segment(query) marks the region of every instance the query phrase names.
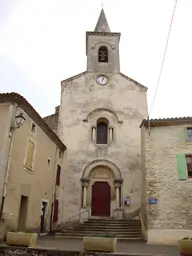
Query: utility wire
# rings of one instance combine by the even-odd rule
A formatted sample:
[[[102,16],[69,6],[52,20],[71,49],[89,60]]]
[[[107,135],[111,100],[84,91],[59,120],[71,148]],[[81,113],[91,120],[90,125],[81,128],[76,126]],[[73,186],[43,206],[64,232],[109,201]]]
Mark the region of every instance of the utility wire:
[[[168,35],[165,47],[165,49],[161,65],[160,70],[160,72],[158,78],[156,87],[152,103],[150,109],[148,116],[148,120],[150,116],[150,114],[151,114],[154,103],[157,93],[160,82],[161,77],[164,64],[165,59],[168,46],[168,44],[170,36],[172,26],[173,22],[174,16],[176,9],[177,4],[177,0],[175,0],[175,3],[171,19],[170,27],[169,28]]]

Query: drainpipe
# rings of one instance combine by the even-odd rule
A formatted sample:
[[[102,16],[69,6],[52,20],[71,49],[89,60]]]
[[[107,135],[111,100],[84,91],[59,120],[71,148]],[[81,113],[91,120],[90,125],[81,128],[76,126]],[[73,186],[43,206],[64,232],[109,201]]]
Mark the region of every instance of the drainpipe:
[[[0,211],[0,226],[2,222],[2,218],[4,205],[7,189],[7,185],[10,171],[10,167],[11,157],[13,145],[14,138],[14,134],[15,128],[14,130],[15,118],[18,106],[17,105],[16,103],[15,105],[16,107],[14,113],[12,117],[10,132],[9,136],[10,138],[10,143],[8,159],[6,171],[6,175],[5,179],[3,192],[1,204]]]

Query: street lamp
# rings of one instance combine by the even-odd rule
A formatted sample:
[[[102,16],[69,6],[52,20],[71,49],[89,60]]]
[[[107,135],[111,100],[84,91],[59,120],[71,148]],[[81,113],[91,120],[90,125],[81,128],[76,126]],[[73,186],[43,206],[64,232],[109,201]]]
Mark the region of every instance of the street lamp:
[[[16,123],[18,126],[19,128],[22,124],[23,126],[24,121],[26,120],[22,113],[21,113],[15,117]]]

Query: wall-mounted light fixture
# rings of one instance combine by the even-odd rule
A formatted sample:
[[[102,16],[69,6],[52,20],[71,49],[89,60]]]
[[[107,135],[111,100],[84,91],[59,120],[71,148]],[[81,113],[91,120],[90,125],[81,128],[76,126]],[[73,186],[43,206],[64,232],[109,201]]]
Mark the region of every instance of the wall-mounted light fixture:
[[[22,124],[23,126],[23,124],[25,121],[26,120],[22,113],[21,113],[15,117],[16,123],[18,127],[19,128]]]

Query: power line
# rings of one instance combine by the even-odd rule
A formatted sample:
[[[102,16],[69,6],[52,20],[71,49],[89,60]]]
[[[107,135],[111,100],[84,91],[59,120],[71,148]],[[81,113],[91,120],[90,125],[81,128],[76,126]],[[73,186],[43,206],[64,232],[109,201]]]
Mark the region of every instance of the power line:
[[[152,102],[148,117],[149,120],[150,114],[151,114],[154,103],[157,93],[157,92],[160,82],[161,77],[164,64],[165,59],[168,46],[168,44],[170,36],[172,26],[175,13],[177,4],[177,0],[175,0],[175,3],[171,19],[170,28],[169,26],[168,36],[166,42],[164,53],[161,65],[159,74],[156,87],[155,90],[154,96]]]

